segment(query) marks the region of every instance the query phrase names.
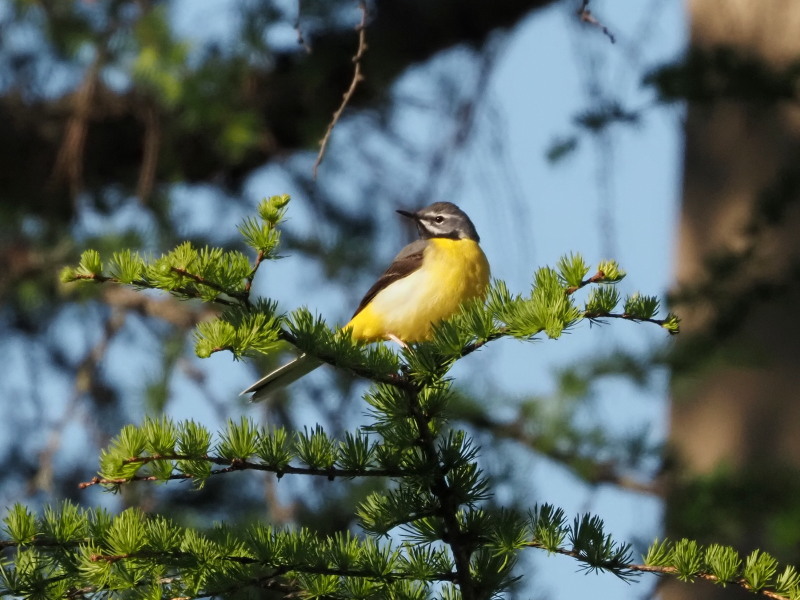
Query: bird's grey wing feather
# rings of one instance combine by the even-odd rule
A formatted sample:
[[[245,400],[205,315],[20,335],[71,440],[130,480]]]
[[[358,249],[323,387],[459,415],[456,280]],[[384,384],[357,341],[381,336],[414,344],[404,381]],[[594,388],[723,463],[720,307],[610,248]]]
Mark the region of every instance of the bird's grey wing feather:
[[[403,248],[394,259],[387,269],[367,292],[359,304],[353,315],[355,317],[382,290],[392,283],[409,275],[419,269],[423,260],[424,251],[428,243],[426,240],[417,240]]]

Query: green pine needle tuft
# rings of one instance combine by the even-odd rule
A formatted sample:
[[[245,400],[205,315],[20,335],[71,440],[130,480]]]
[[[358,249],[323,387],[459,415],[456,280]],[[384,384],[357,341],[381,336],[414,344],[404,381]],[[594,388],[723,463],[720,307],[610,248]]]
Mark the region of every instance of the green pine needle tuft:
[[[557,264],[557,269],[562,286],[568,288],[576,288],[580,287],[589,271],[589,267],[580,254],[575,254],[571,253],[560,258]]]
[[[592,288],[586,301],[584,309],[588,317],[601,317],[607,315],[615,310],[620,301],[620,294],[616,287],[609,285],[600,285],[600,286]]]
[[[711,573],[718,578],[718,583],[724,586],[733,580],[738,573],[741,565],[741,560],[737,552],[732,547],[716,544],[712,544],[706,547],[704,561]]]
[[[563,509],[547,504],[535,506],[531,511],[530,517],[531,523],[531,529],[533,533],[532,541],[548,551],[552,553],[558,551],[565,541],[568,533],[567,522],[566,516]]]
[[[604,277],[598,282],[607,283],[616,283],[622,280],[626,276],[626,272],[620,268],[617,262],[612,260],[606,260],[600,262],[598,266],[598,272],[602,273]]]
[[[745,559],[745,564],[742,575],[749,586],[755,591],[759,591],[765,588],[776,573],[778,564],[776,560],[766,552],[755,550]]]
[[[703,565],[703,556],[699,546],[696,541],[684,538],[674,544],[672,549],[671,558],[672,565],[677,571],[677,575],[680,580],[687,582],[692,582],[701,570]]]
[[[243,416],[238,423],[230,419],[227,422],[227,427],[225,431],[221,433],[220,441],[217,445],[216,450],[219,455],[229,460],[246,460],[257,453],[258,447],[259,431],[253,420]]]
[[[333,467],[337,457],[337,442],[328,437],[320,425],[316,425],[314,429],[310,431],[306,428],[301,432],[295,433],[295,451],[299,459],[310,467],[314,468],[327,469]]]
[[[145,269],[145,261],[137,252],[133,252],[129,248],[121,251],[113,253],[110,263],[110,272],[111,276],[119,280],[120,283],[132,285],[143,280]]]
[[[36,527],[35,518],[28,508],[18,503],[11,507],[3,521],[3,534],[15,543],[21,545],[29,544],[33,541],[36,534]]]
[[[646,296],[636,293],[626,298],[624,305],[624,313],[631,318],[638,320],[642,320],[653,319],[659,310],[660,302],[658,298],[654,296]]]

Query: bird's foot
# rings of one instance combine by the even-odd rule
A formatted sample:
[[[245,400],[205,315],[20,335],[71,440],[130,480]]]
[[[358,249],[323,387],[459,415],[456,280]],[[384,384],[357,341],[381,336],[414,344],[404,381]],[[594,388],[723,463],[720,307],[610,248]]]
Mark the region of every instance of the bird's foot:
[[[402,340],[393,334],[390,333],[386,335],[387,339],[396,343],[402,347],[403,349],[408,350],[409,346]]]

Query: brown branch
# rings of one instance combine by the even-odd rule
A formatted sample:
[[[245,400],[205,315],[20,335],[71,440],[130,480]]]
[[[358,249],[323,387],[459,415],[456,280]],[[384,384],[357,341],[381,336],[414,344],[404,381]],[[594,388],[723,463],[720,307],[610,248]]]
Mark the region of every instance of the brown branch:
[[[197,305],[180,301],[172,296],[157,297],[140,293],[128,287],[118,285],[114,286],[106,286],[103,291],[102,298],[106,304],[144,316],[161,320],[183,330],[187,330],[195,326],[199,323],[219,315],[219,311],[204,303]]]
[[[572,295],[577,291],[590,284],[601,282],[605,279],[606,274],[602,270],[598,270],[594,275],[580,282],[580,285],[567,287],[565,291],[567,295]]]
[[[491,420],[487,414],[482,413],[475,415],[457,416],[456,419],[487,432],[496,437],[515,441],[536,453],[557,462],[571,471],[574,475],[590,485],[610,484],[622,489],[644,494],[657,495],[664,493],[658,480],[647,482],[624,475],[618,463],[613,460],[602,460],[576,450],[560,449],[551,444],[542,436],[538,436],[527,433],[520,419],[506,424]]]
[[[635,322],[648,322],[662,327],[669,321],[666,319],[643,318],[627,313],[594,313],[586,311],[588,312],[584,312],[583,317],[593,322],[600,322],[606,318],[612,318],[632,321]],[[670,334],[677,333],[673,331],[669,331]]]
[[[590,0],[582,0],[582,5],[576,12],[581,22],[591,25],[600,29],[610,40],[613,45],[615,42],[615,37],[609,29],[594,17],[588,7]]]
[[[63,136],[50,179],[50,183],[53,187],[65,181],[74,199],[81,190],[83,179],[83,157],[88,128],[88,123],[98,83],[101,64],[104,58],[103,52],[98,52],[94,60],[87,70],[81,85],[74,93],[72,99],[72,112],[65,126]]]
[[[125,322],[125,311],[113,308],[111,313],[103,325],[101,337],[75,368],[73,389],[68,402],[63,413],[50,429],[48,442],[38,455],[38,467],[31,480],[32,485],[37,489],[51,492],[54,468],[53,460],[62,443],[62,438],[67,427],[80,413],[81,399],[93,392],[96,382],[99,366],[105,356],[109,346]]]
[[[259,250],[256,257],[255,263],[252,270],[246,279],[244,290],[244,297],[245,301],[249,306],[249,297],[254,279],[257,272],[261,264],[264,260],[266,256],[262,250]]]
[[[789,598],[779,594],[773,590],[763,589],[757,590],[750,586],[742,577],[724,582],[725,583],[739,586],[749,592],[760,595],[775,600],[789,600]],[[678,569],[670,566],[659,566],[640,564],[632,564],[625,567],[631,571],[646,573],[653,573],[659,575],[678,575]],[[710,573],[701,571],[693,574],[693,577],[715,583],[721,583],[720,578]]]
[[[209,475],[217,475],[246,470],[252,470],[275,473],[279,478],[289,474],[325,477],[331,481],[337,478],[376,477],[398,477],[408,475],[409,470],[393,469],[345,469],[333,467],[326,468],[306,467],[298,467],[286,465],[280,467],[241,459],[229,459],[221,457],[209,456],[195,457],[186,455],[172,454],[134,457],[124,460],[122,464],[138,464],[145,465],[152,462],[181,461],[202,461],[219,465],[229,465],[224,468],[211,471]],[[105,478],[97,476],[88,481],[78,484],[79,489],[83,489],[100,484],[118,485],[138,481],[152,481],[185,480],[197,479],[199,476],[189,473],[177,473],[164,478],[152,475],[135,476],[127,478]]]
[[[170,290],[166,290],[147,284],[149,285],[143,286],[151,289],[155,289],[175,294],[183,295],[190,298],[201,299],[200,294],[193,290],[182,287],[178,287]],[[238,302],[233,301],[217,296],[211,302],[222,305],[227,307],[238,306]]]
[[[171,267],[172,271],[178,274],[191,279],[197,283],[210,288],[218,292],[239,300],[244,300],[245,298],[244,292],[232,291],[215,282],[179,267]]]
[[[365,30],[366,32],[367,11],[366,0],[359,0],[359,8],[361,12],[361,20],[359,24],[356,28],[359,34],[359,41],[357,51],[352,60],[355,66],[352,80],[348,89],[343,96],[342,102],[335,112],[320,143],[320,149],[313,167],[313,178],[316,179],[318,170],[324,158],[328,143],[334,128],[340,119],[347,105],[353,96],[359,83],[363,80],[361,61],[367,48]]]
[[[150,102],[143,110],[143,119],[145,127],[143,143],[143,154],[139,172],[136,193],[141,204],[146,204],[152,194],[156,177],[161,139],[161,129],[159,119],[158,110],[154,103]]]
[[[635,573],[650,573],[658,575],[664,575],[675,576],[679,575],[679,570],[671,566],[664,566],[640,564],[626,564],[621,566],[620,570]],[[731,580],[725,581],[724,584],[730,584],[739,586],[748,591],[775,600],[790,600],[788,597],[781,595],[774,591],[765,589],[756,590],[751,586],[742,578],[738,578]],[[526,547],[546,550],[550,553],[566,556],[580,560],[579,552],[562,547],[556,548],[550,548],[539,542],[532,541],[526,544]],[[692,577],[715,583],[722,583],[719,577],[703,570],[692,574]]]
[[[115,277],[100,274],[86,273],[76,273],[71,275],[67,281],[71,282],[76,281],[94,281],[98,283],[114,283],[120,285],[129,285],[140,288],[157,290],[175,294],[179,294],[190,298],[199,299],[201,298],[200,294],[195,290],[184,287],[179,287],[167,289],[154,285],[150,282],[145,280],[138,280],[131,282],[123,282]],[[239,306],[238,302],[225,299],[218,296],[214,298],[211,302],[227,306]],[[199,282],[213,287],[213,282],[208,282],[196,275],[191,274],[181,269],[174,269],[180,274],[201,280]],[[218,286],[219,290],[229,295],[221,286]],[[243,294],[236,292],[237,297]]]
[[[270,564],[263,560],[247,556],[226,555],[220,558],[226,561],[246,565],[264,565],[274,568],[275,572],[270,575],[270,579],[291,572],[300,572],[321,575],[332,575],[342,577],[357,577],[384,581],[417,580],[416,575],[403,572],[390,572],[377,575],[374,569],[363,569],[333,566],[325,566],[309,563],[303,563],[276,565]],[[160,558],[166,556],[179,559],[192,556],[189,552],[182,551],[164,552],[142,551],[115,555],[91,554],[89,559],[93,562],[105,562],[114,563],[121,560],[137,558]],[[439,572],[431,575],[428,579],[436,581],[455,581],[455,574],[451,572]]]
[[[501,327],[497,331],[486,338],[481,340],[478,340],[467,345],[462,349],[460,359],[478,350],[487,344],[495,340],[499,339],[508,335],[508,329],[505,327]]]
[[[222,560],[245,565],[264,565],[274,569],[273,573],[268,576],[274,578],[290,572],[302,572],[323,575],[332,575],[364,578],[387,581],[394,581],[410,579],[415,581],[417,576],[404,572],[391,572],[377,575],[373,569],[364,569],[330,566],[323,566],[316,564],[304,563],[273,565],[249,556],[226,555],[219,558]],[[90,555],[90,561],[114,563],[124,560],[140,558],[171,558],[180,559],[191,556],[191,553],[183,551],[166,551],[162,552],[148,551],[140,551],[113,555],[96,553]],[[66,541],[58,541],[53,539],[35,538],[21,544],[11,540],[0,540],[0,548],[38,547],[43,548],[59,548],[80,546],[91,542],[91,538],[83,538]],[[438,581],[456,581],[456,574],[450,571],[445,571],[432,574],[428,579]],[[175,577],[165,577],[156,580],[160,583],[168,583],[174,581]],[[51,578],[46,581],[56,581],[64,579],[67,575],[60,575],[55,578]]]

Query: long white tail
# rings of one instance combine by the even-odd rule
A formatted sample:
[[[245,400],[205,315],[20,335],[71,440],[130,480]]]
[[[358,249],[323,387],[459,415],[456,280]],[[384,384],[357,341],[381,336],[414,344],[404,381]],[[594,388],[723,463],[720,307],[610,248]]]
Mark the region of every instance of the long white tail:
[[[269,395],[301,378],[323,364],[315,358],[304,353],[299,356],[295,359],[283,365],[265,376],[240,393],[242,395],[255,392],[251,398],[251,402],[259,402],[265,400]]]

